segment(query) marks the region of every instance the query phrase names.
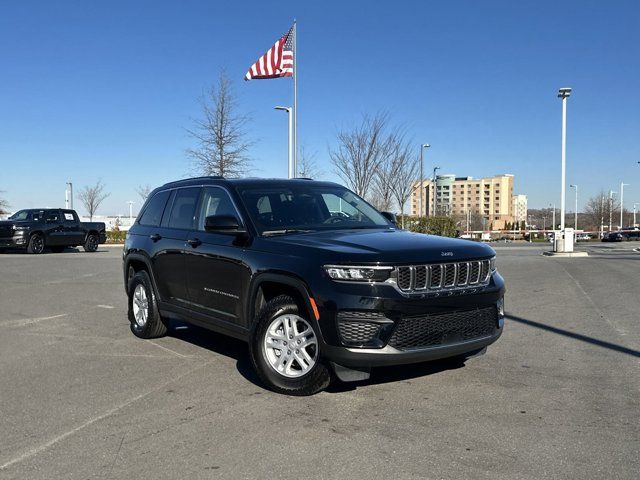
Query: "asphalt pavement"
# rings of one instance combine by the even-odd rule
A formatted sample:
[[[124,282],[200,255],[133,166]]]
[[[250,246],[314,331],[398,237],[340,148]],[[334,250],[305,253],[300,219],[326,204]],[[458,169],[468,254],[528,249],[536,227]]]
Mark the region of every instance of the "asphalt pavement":
[[[498,267],[507,283],[505,334],[486,353],[458,368],[443,362],[374,370],[371,380],[357,384],[338,384],[313,397],[294,398],[275,394],[261,387],[251,368],[246,346],[241,342],[195,328],[182,327],[165,338],[149,341],[136,339],[129,331],[121,271],[121,248],[102,248],[93,254],[73,250],[38,256],[8,253],[0,258],[0,479],[292,479],[296,478],[597,479],[638,479],[640,470],[640,258],[636,243],[582,245],[591,255],[586,258],[550,258],[541,255],[547,244],[496,244]]]

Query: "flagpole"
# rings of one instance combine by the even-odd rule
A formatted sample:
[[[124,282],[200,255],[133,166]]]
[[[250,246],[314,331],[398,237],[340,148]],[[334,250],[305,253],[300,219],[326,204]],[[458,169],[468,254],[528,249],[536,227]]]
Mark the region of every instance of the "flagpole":
[[[294,18],[293,39],[293,109],[293,164],[294,178],[297,177],[297,112],[297,38],[297,23]]]

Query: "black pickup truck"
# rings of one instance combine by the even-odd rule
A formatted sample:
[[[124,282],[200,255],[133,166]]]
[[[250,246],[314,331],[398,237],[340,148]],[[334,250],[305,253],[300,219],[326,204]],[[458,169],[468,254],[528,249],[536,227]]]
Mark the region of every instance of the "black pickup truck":
[[[0,221],[0,252],[9,248],[15,248],[26,249],[27,253],[39,254],[44,252],[45,248],[49,248],[54,252],[60,252],[67,247],[74,247],[82,245],[85,251],[92,252],[97,251],[98,245],[106,242],[105,222],[80,222],[78,215],[74,210],[58,209],[25,209],[17,212],[5,221]]]

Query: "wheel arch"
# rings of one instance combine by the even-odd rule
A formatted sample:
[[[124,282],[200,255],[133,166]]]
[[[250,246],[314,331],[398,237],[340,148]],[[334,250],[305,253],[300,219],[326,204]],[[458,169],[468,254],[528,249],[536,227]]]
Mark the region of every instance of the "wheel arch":
[[[253,328],[255,319],[262,306],[270,300],[280,295],[286,294],[292,296],[300,308],[307,314],[309,319],[318,321],[312,306],[312,297],[309,289],[303,280],[295,276],[288,274],[267,272],[261,274],[255,278],[251,285],[245,310],[249,327]]]
[[[144,255],[132,253],[127,255],[124,260],[124,270],[123,268],[125,290],[128,292],[130,279],[137,273],[140,271],[146,271],[151,281],[155,296],[159,300],[161,300],[153,271],[152,265],[149,259]]]

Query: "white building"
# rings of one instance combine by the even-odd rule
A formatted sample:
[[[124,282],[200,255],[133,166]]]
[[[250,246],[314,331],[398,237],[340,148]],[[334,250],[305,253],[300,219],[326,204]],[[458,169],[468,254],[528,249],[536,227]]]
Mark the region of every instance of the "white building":
[[[512,200],[513,204],[513,213],[514,221],[519,224],[527,221],[527,214],[528,210],[527,201],[527,196],[522,194],[517,194],[519,195],[514,195]]]

